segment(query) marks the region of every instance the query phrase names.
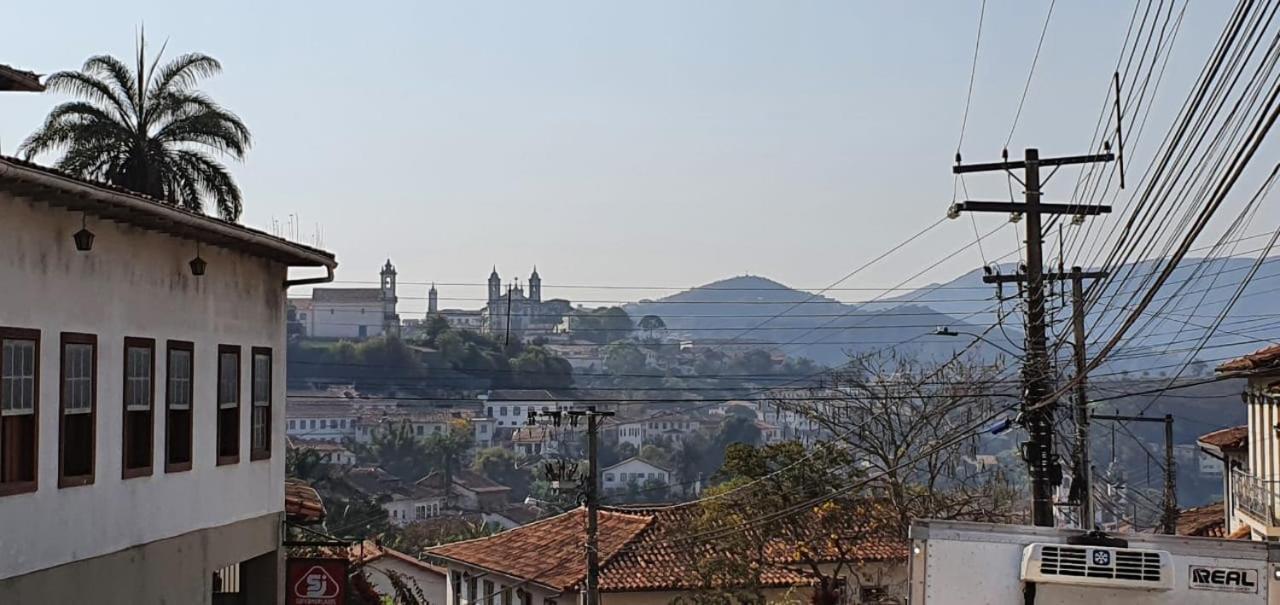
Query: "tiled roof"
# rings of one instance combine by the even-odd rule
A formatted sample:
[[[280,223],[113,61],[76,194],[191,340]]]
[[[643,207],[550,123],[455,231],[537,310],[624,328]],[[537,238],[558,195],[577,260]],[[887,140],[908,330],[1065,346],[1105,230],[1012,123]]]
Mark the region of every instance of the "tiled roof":
[[[611,466],[604,468],[601,472],[608,472],[618,467],[633,461],[637,461],[657,469],[669,472],[673,472],[670,469],[658,464],[644,459],[638,456],[635,456],[619,462]]]
[[[1243,425],[1235,427],[1226,428],[1203,435],[1196,440],[1201,444],[1214,447],[1220,450],[1243,450],[1247,448],[1248,440],[1248,425]]]
[[[488,401],[492,403],[505,402],[526,402],[539,401],[554,402],[563,399],[557,397],[545,389],[496,389],[488,391]]]
[[[1209,505],[1180,510],[1175,533],[1179,535],[1219,538],[1226,538],[1224,505],[1221,501]]]
[[[520,525],[524,525],[535,521],[544,515],[543,510],[533,505],[521,503],[509,504],[506,508],[495,513],[512,521]]]
[[[258,230],[178,207],[172,204],[111,184],[84,179],[53,169],[8,156],[0,156],[0,190],[11,192],[42,202],[98,217],[230,249],[296,266],[336,267],[337,263],[332,253],[289,241]]]
[[[358,566],[366,564],[385,558],[392,558],[403,562],[425,572],[435,574],[443,577],[447,576],[447,569],[429,563],[415,558],[407,554],[381,545],[372,540],[364,540],[363,542],[352,546],[347,551],[348,557],[354,566]]]
[[[382,302],[382,291],[378,288],[313,288],[312,293],[312,303],[320,302],[327,303],[345,303]]]
[[[322,500],[316,490],[303,481],[295,479],[286,479],[284,496],[286,517],[291,522],[306,524],[316,523],[325,519],[326,513]]]
[[[481,568],[560,591],[570,590],[582,580],[585,574],[585,510],[580,508],[563,514],[506,531],[493,536],[448,544],[427,550],[428,555]],[[598,546],[601,560],[606,561],[648,526],[651,521],[651,517],[610,511],[600,511],[598,527]]]
[[[603,508],[600,514],[601,591],[619,592],[698,589],[713,585],[728,585],[729,577],[718,578],[702,564],[705,556],[715,555],[720,547],[713,541],[688,541],[689,531],[703,510],[692,505],[643,508]],[[574,589],[583,579],[585,564],[582,553],[585,530],[585,511],[581,508],[486,538],[441,546],[427,551],[432,555],[565,591]],[[838,537],[846,548],[846,556],[863,561],[904,560],[908,555],[907,541],[882,534],[870,537],[851,513],[850,533]],[[814,579],[796,564],[798,548],[779,538],[765,546],[769,561],[760,570],[760,579],[765,587],[785,587],[810,585]],[[834,560],[838,554],[833,551],[809,554],[819,560]],[[817,527],[804,517],[793,519],[801,527]]]
[[[20,70],[7,65],[0,64],[0,91],[13,91],[40,92],[46,90],[39,80],[39,75],[32,72]]]
[[[511,488],[496,482],[482,475],[466,469],[456,470],[452,475],[452,482],[456,485],[477,493],[509,492]],[[418,484],[435,488],[441,488],[443,480],[443,473],[439,471],[433,471],[417,481]]]
[[[1223,363],[1216,367],[1216,372],[1225,374],[1246,373],[1269,369],[1280,368],[1280,345],[1270,345],[1252,353]]]
[[[443,491],[434,486],[420,483],[408,483],[378,467],[363,467],[352,469],[342,476],[342,480],[354,489],[369,497],[389,496],[410,499],[426,499],[443,497]]]

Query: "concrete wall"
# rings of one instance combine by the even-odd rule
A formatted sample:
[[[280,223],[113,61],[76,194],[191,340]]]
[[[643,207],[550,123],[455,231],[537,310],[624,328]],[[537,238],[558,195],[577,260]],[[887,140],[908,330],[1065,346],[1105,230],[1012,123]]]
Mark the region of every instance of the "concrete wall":
[[[97,235],[92,252],[77,252],[71,234],[80,228],[81,216],[43,204],[0,198],[0,285],[0,326],[40,330],[38,491],[0,498],[0,579],[106,554],[198,530],[279,513],[283,509],[285,378],[285,267],[280,264],[203,244],[199,254],[209,263],[206,276],[192,277],[187,264],[195,254],[194,242],[89,217],[87,227]],[[59,400],[59,340],[61,332],[84,332],[98,335],[95,482],[88,486],[58,488]],[[155,466],[152,475],[122,480],[122,340],[127,336],[156,339],[154,441]],[[163,463],[164,427],[165,339],[194,341],[193,469],[166,474]],[[216,467],[216,353],[219,343],[241,346],[240,463]],[[273,457],[250,462],[250,347],[273,348]]]
[[[420,567],[390,556],[383,556],[365,565],[366,574],[375,590],[384,595],[394,595],[394,589],[385,572],[389,571],[401,574],[411,580],[422,590],[430,605],[446,605],[446,578],[444,574],[430,571]]]
[[[102,556],[83,560],[0,581],[0,604],[55,604],[134,605],[144,604],[207,605],[212,602],[212,575],[214,571],[253,558],[250,562],[241,566],[241,585],[251,605],[279,603],[283,600],[282,572],[283,560],[278,551],[281,515],[273,514],[237,522],[224,526],[196,531]]]

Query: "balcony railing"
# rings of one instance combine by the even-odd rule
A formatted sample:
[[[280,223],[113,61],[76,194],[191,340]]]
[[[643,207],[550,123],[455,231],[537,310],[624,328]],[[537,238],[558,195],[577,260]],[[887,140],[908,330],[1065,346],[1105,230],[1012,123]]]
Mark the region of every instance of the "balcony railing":
[[[1280,526],[1280,518],[1277,513],[1280,508],[1280,481],[1272,480],[1263,480],[1239,469],[1233,469],[1232,487],[1233,499],[1237,508],[1256,520],[1269,526]]]

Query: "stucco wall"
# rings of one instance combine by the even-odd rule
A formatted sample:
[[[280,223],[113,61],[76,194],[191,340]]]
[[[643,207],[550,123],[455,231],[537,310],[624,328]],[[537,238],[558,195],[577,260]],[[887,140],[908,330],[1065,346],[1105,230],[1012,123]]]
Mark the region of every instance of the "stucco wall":
[[[196,252],[194,242],[89,217],[88,228],[97,235],[92,252],[76,252],[71,235],[80,228],[80,215],[40,204],[0,197],[0,285],[0,326],[40,329],[40,371],[38,492],[0,497],[0,579],[193,531],[278,512],[283,509],[285,366],[285,266],[208,245],[200,246],[200,255],[209,263],[206,276],[192,277],[187,264]],[[62,331],[97,334],[98,350],[95,482],[91,485],[61,489],[57,485],[59,338]],[[154,441],[155,466],[152,476],[121,479],[123,339],[128,336],[156,339]],[[194,341],[193,470],[166,474],[163,463],[165,432],[162,412],[165,378],[164,352],[166,339]],[[215,467],[216,348],[219,344],[241,345],[240,463]],[[273,457],[250,462],[250,346],[273,348]]]
[[[314,309],[310,316],[310,336],[318,338],[333,338],[356,339],[361,338],[359,331],[360,326],[366,326],[365,338],[382,335],[384,314],[382,301],[376,301],[365,303],[339,303],[317,302],[313,303]]]

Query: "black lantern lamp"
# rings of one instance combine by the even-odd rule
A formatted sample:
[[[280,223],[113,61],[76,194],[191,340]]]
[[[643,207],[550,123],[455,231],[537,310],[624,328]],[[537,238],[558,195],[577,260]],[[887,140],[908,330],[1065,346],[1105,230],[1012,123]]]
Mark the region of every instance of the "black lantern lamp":
[[[94,242],[95,234],[88,230],[86,226],[86,218],[82,212],[82,228],[72,235],[77,250],[84,252],[90,251]]]
[[[199,256],[199,242],[197,242],[196,251],[196,256],[189,263],[190,268],[192,275],[199,277],[204,275],[207,265],[206,261]]]

